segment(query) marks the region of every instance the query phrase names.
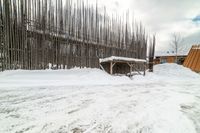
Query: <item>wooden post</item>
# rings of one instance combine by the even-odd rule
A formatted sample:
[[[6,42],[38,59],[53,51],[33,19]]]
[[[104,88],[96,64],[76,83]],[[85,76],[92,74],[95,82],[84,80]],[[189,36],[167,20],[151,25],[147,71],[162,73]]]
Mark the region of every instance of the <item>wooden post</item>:
[[[112,76],[113,72],[113,62],[110,62],[110,73]]]
[[[131,76],[132,68],[132,64],[128,63],[127,63],[129,65],[130,69],[130,74]]]
[[[132,71],[132,65],[130,65],[130,76],[132,76],[132,73],[131,75]]]
[[[146,63],[144,63],[144,77],[146,74]]]

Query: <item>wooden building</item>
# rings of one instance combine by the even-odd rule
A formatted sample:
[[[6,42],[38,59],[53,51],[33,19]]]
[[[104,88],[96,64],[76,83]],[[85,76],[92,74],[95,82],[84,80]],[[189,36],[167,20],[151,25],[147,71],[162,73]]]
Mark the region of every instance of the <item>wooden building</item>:
[[[186,54],[187,52],[181,52],[177,54],[177,62],[176,59],[176,54],[173,52],[164,52],[162,53],[157,53],[155,56],[154,60],[154,64],[158,64],[169,63],[177,63],[182,65],[187,56],[187,54]]]
[[[196,72],[200,72],[200,45],[196,45],[192,46],[192,47],[186,59],[187,60],[185,60],[183,65],[188,68],[189,68],[194,71]]]

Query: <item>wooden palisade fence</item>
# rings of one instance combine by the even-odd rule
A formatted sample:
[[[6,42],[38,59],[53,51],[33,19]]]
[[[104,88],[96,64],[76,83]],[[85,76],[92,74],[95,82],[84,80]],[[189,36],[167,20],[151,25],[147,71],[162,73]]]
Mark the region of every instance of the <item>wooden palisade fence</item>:
[[[143,59],[146,59],[146,55],[148,47],[147,42],[147,35],[144,28],[141,23],[138,23],[134,21],[130,22],[128,13],[121,17],[117,15],[107,15],[105,7],[103,11],[98,8],[98,4],[94,5],[86,3],[82,0],[78,0],[74,2],[71,0],[0,0],[0,71],[14,69],[27,69],[31,70],[36,69],[44,69],[49,68],[49,64],[52,64],[52,67],[56,69],[78,67],[99,67],[99,58],[102,58],[112,56],[119,56]]]

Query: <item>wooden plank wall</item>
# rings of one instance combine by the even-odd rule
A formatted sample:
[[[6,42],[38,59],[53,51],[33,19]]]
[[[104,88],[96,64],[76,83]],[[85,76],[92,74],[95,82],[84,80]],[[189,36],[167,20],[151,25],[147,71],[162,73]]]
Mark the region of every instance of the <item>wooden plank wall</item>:
[[[196,45],[192,46],[192,47],[186,59],[187,60],[185,60],[183,65],[186,67],[187,67],[196,72],[200,72],[200,45]]]
[[[0,0],[0,55],[4,55],[0,57],[0,71],[14,69],[27,69],[31,70],[36,69],[44,69],[49,68],[49,63],[55,69],[62,69],[75,67],[99,67],[99,63],[98,59],[111,56],[122,56],[142,59],[146,59],[147,50],[149,46],[147,44],[149,36],[146,34],[144,26],[140,23],[137,23],[134,18],[131,22],[127,11],[126,16],[120,16],[116,14],[109,17],[105,7],[103,13],[99,11],[98,4],[94,5],[86,3],[84,0],[78,0],[75,4],[72,0]]]

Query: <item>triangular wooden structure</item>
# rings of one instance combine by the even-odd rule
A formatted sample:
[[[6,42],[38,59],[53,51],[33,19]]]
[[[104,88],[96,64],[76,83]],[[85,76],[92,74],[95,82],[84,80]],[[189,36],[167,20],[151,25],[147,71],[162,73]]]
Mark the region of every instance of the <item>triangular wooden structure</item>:
[[[196,72],[200,72],[200,45],[196,45],[192,46],[192,47],[186,59],[187,60],[185,60],[183,65],[188,68],[189,68],[194,71]]]

